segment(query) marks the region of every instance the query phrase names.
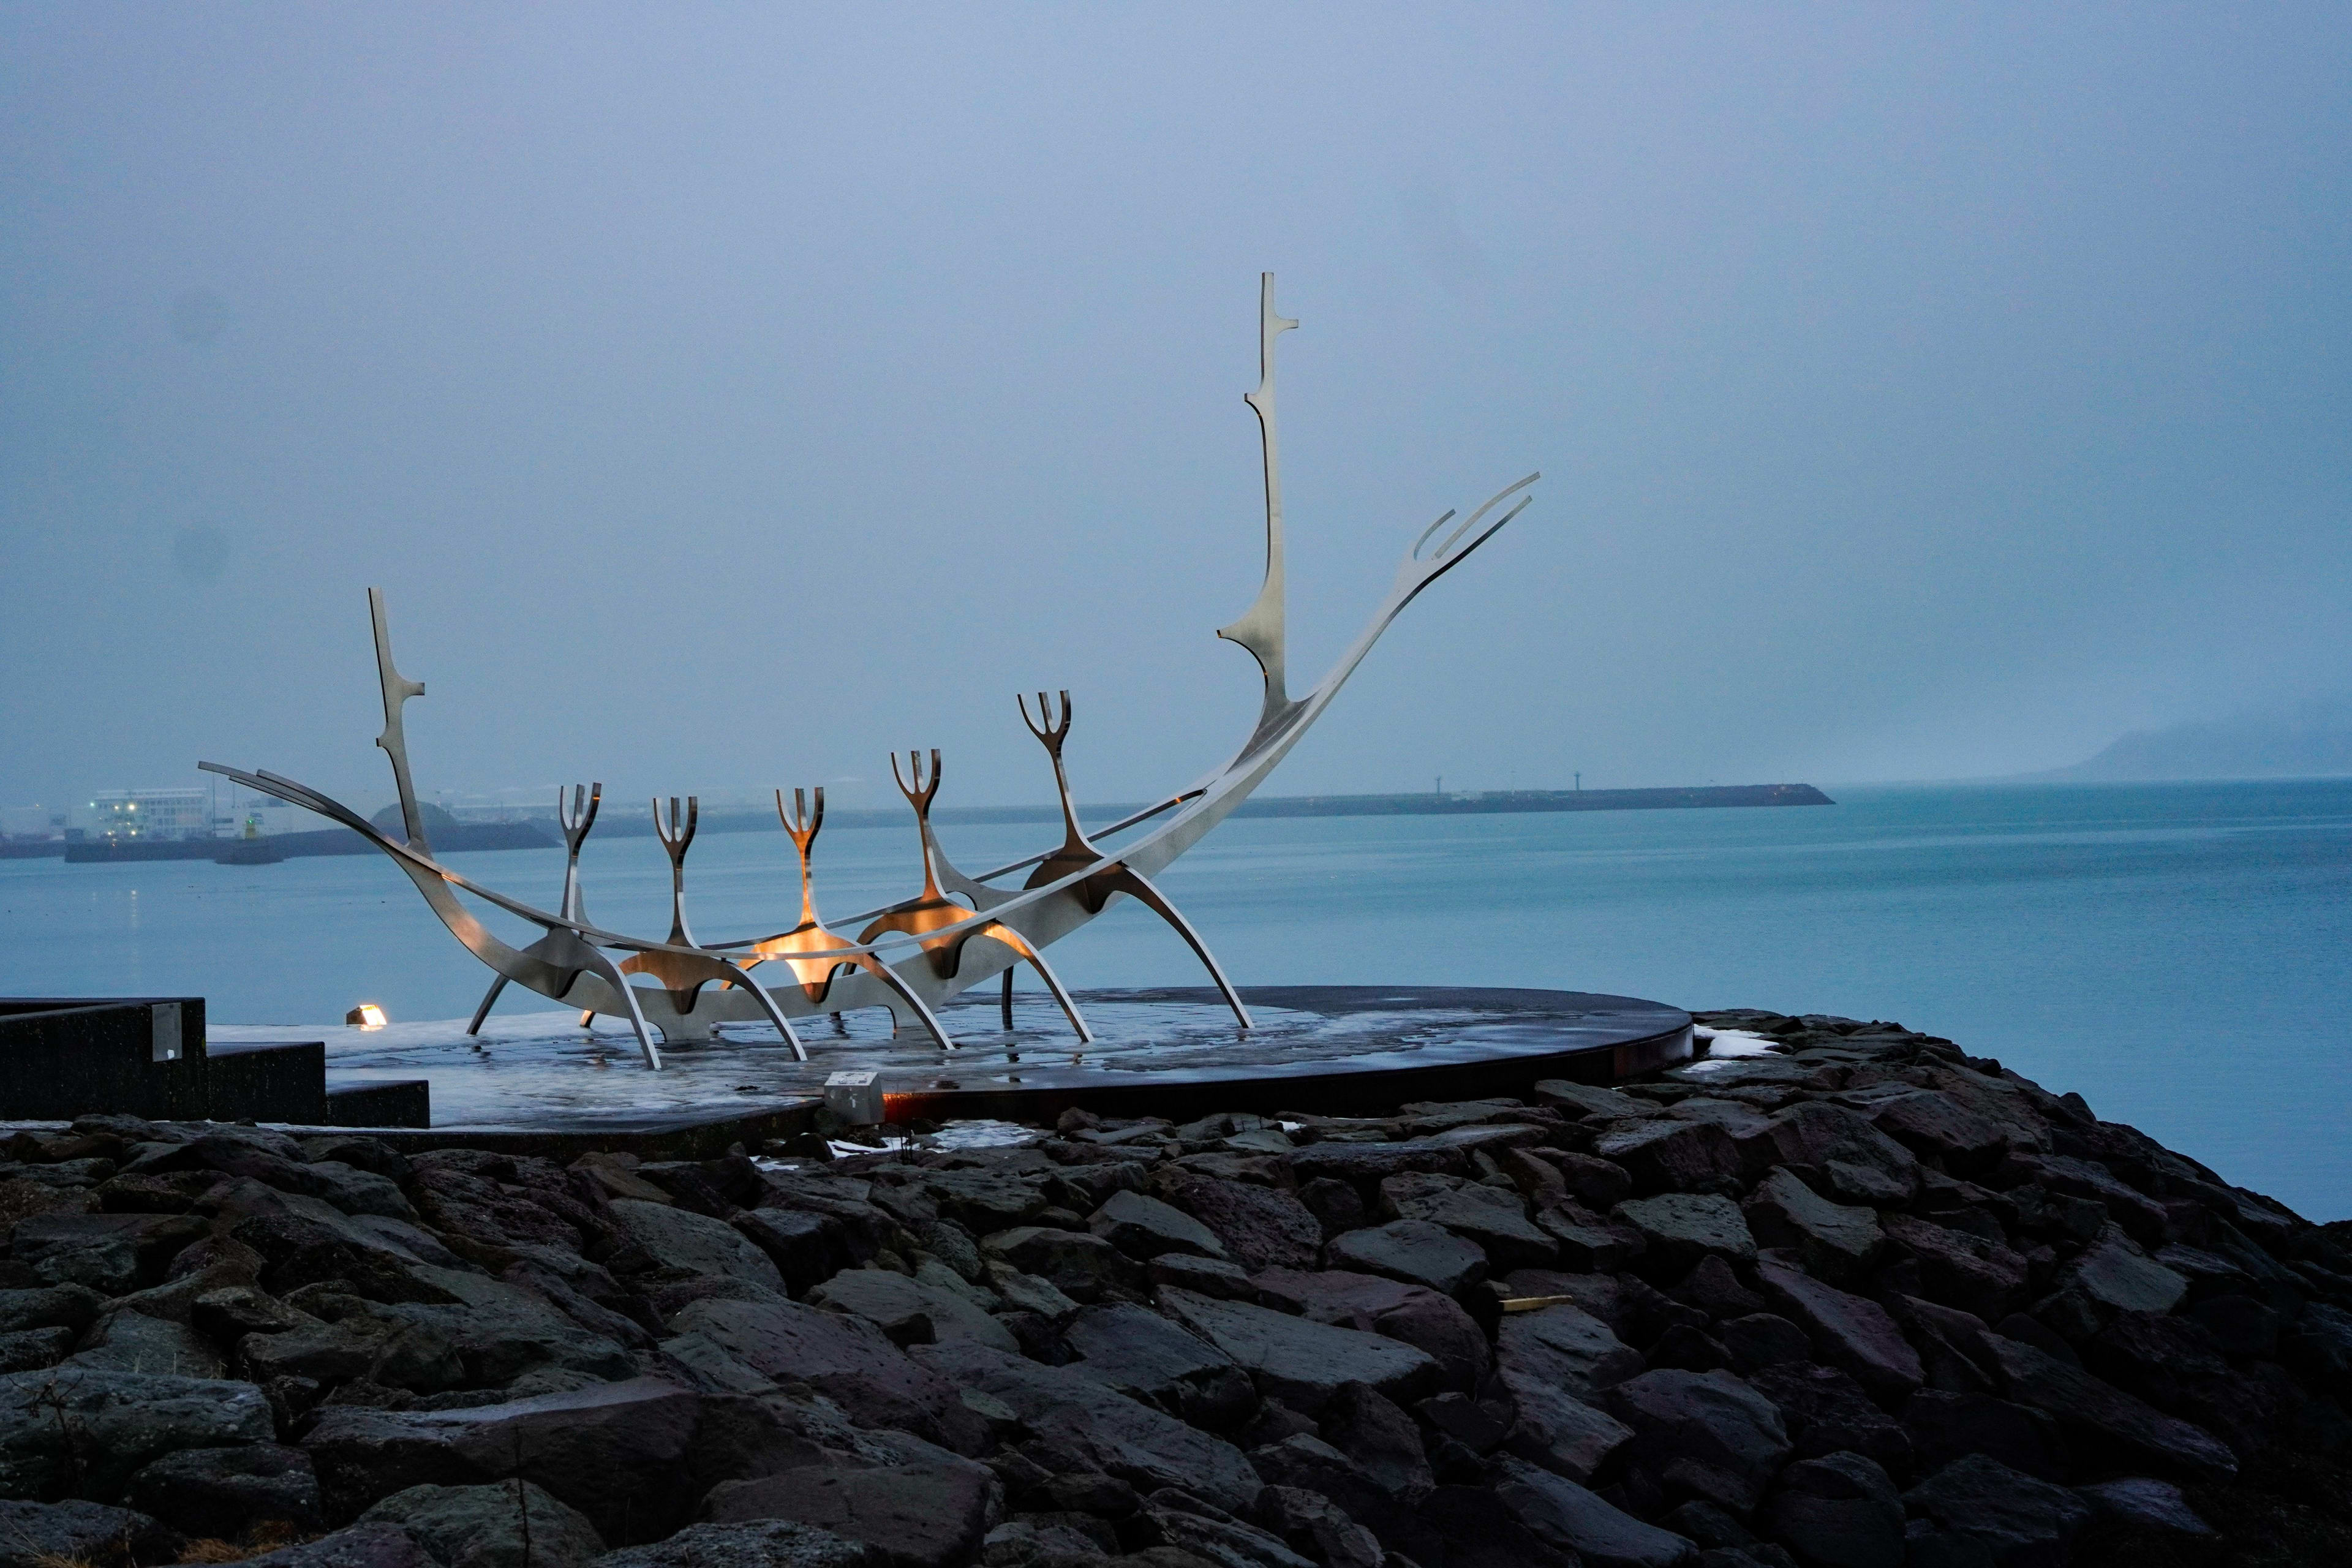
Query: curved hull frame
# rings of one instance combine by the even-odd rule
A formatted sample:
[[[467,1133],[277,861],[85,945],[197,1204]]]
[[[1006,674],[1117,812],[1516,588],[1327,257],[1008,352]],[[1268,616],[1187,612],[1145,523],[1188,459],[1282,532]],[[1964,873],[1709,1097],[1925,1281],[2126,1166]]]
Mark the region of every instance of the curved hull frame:
[[[1450,511],[1424,531],[1399,564],[1391,586],[1349,648],[1313,689],[1295,699],[1286,690],[1285,568],[1273,378],[1275,337],[1297,324],[1274,314],[1272,274],[1264,275],[1261,297],[1261,386],[1245,398],[1260,418],[1266,486],[1267,553],[1265,584],[1248,613],[1218,634],[1249,649],[1265,678],[1258,723],[1236,753],[1188,787],[1093,837],[1101,838],[1166,817],[1131,842],[1106,849],[1079,830],[1059,752],[1069,713],[1066,692],[1059,731],[1031,726],[1053,754],[1066,824],[1063,846],[973,876],[959,871],[939,849],[925,811],[917,812],[929,877],[925,894],[839,921],[870,938],[827,947],[792,946],[792,967],[804,974],[811,961],[837,961],[820,1001],[794,976],[772,988],[756,976],[761,949],[807,930],[814,906],[804,900],[803,925],[761,937],[698,945],[688,936],[679,902],[669,940],[640,938],[591,924],[577,895],[578,834],[566,820],[570,854],[563,910],[551,913],[483,886],[434,858],[410,775],[403,721],[404,703],[425,689],[395,669],[380,589],[369,591],[386,725],[377,742],[389,755],[403,811],[405,842],[383,834],[357,812],[288,777],[205,762],[199,767],[315,812],[360,834],[401,868],[453,935],[499,977],[481,1012],[509,982],[565,1005],[628,1020],[648,1067],[661,1066],[655,1031],[673,1044],[708,1038],[718,1023],[768,1021],[798,1047],[790,1019],[869,1006],[888,1006],[898,1023],[922,1026],[952,1050],[935,1012],[950,998],[1039,955],[1124,896],[1142,899],[1170,921],[1203,961],[1245,1027],[1249,1017],[1200,938],[1150,881],[1248,797],[1307,731],[1390,625],[1422,591],[1475,551],[1530,503],[1534,473],[1494,495],[1431,549]],[[541,936],[520,949],[497,937],[458,899],[463,891],[539,927]],[[894,921],[943,892],[973,906],[961,920]],[[659,977],[660,986],[632,986],[624,969]],[[995,885],[1027,871],[1029,886]]]

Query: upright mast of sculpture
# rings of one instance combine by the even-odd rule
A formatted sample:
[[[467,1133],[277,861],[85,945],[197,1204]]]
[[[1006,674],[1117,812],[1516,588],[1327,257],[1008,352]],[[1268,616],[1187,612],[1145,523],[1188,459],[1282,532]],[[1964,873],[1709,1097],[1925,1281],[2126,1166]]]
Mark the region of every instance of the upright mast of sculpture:
[[[1216,634],[1246,648],[1261,666],[1265,685],[1258,733],[1265,732],[1291,706],[1286,689],[1286,593],[1284,524],[1279,468],[1275,369],[1276,340],[1281,332],[1296,329],[1300,322],[1277,315],[1274,303],[1274,273],[1261,275],[1260,342],[1261,382],[1244,399],[1256,415],[1261,429],[1266,536],[1265,577],[1259,595],[1243,616]]]

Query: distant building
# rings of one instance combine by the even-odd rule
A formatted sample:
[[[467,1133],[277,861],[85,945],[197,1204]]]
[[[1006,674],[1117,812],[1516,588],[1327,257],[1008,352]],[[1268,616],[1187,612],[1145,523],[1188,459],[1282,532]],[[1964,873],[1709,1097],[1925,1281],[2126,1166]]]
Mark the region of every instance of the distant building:
[[[161,840],[260,837],[299,829],[300,813],[285,803],[231,787],[197,785],[142,788],[100,792],[89,800],[79,825],[64,831],[67,838]]]
[[[176,840],[214,837],[214,791],[202,786],[146,788],[100,792],[90,800],[89,831],[93,837],[131,839]]]

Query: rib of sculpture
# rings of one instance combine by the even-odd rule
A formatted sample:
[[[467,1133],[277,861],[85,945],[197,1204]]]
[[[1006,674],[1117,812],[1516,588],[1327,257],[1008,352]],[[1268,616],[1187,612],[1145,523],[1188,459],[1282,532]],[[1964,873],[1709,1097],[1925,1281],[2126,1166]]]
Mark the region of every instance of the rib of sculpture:
[[[894,779],[916,814],[922,859],[923,890],[914,899],[892,907],[870,922],[859,935],[860,943],[870,943],[885,932],[898,931],[923,938],[922,946],[935,975],[951,979],[961,968],[965,945],[976,937],[991,938],[1009,947],[1032,966],[1066,1015],[1082,1044],[1090,1044],[1095,1037],[1042,953],[1009,927],[994,921],[974,927],[968,919],[972,910],[948,899],[940,887],[937,867],[940,858],[929,824],[929,807],[938,792],[943,773],[939,750],[931,750],[928,783],[919,750],[908,752],[907,776],[901,776],[896,752],[890,760]],[[1009,977],[1014,970],[1008,964],[1003,972]]]
[[[1247,649],[1261,667],[1265,690],[1257,722],[1240,750],[1196,784],[1089,837],[1079,828],[1061,755],[1072,712],[1066,691],[1056,717],[1041,696],[1038,720],[1023,719],[1053,759],[1066,827],[1062,845],[973,877],[961,873],[940,849],[928,817],[940,771],[899,784],[916,810],[925,860],[925,886],[915,897],[845,921],[862,932],[853,942],[817,920],[809,853],[823,818],[823,789],[811,814],[796,790],[794,812],[778,811],[800,854],[803,894],[800,923],[770,936],[701,944],[684,921],[683,860],[695,814],[663,833],[673,861],[673,924],[667,941],[634,937],[593,925],[581,900],[577,859],[601,794],[562,814],[568,858],[561,910],[550,913],[482,886],[434,858],[411,778],[402,710],[425,688],[399,675],[393,658],[381,590],[370,589],[371,614],[386,723],[376,742],[389,754],[406,836],[392,838],[352,809],[282,775],[203,763],[200,767],[310,810],[357,832],[406,873],[444,924],[499,977],[474,1018],[477,1028],[506,983],[628,1023],[648,1068],[660,1068],[656,1029],[672,1045],[709,1038],[719,1023],[767,1021],[806,1058],[789,1018],[878,1005],[890,1008],[896,1024],[915,1023],[952,1049],[934,1011],[958,993],[1001,973],[1008,973],[1024,961],[1034,966],[1085,1040],[1087,1027],[1042,952],[1124,895],[1147,904],[1175,928],[1202,960],[1244,1028],[1249,1016],[1203,942],[1150,880],[1245,799],[1307,731],[1394,618],[1429,584],[1471,554],[1528,506],[1534,473],[1495,494],[1431,547],[1454,511],[1426,528],[1400,563],[1391,588],[1355,640],[1314,689],[1294,699],[1287,690],[1285,557],[1275,397],[1275,341],[1298,323],[1276,314],[1271,273],[1260,288],[1261,383],[1245,399],[1260,420],[1266,515],[1265,581],[1248,611],[1218,634]],[[493,935],[457,896],[463,891],[537,926],[543,934],[520,950]],[[781,960],[798,982],[771,991],[753,976],[758,964]],[[1112,849],[1100,842],[1163,816],[1148,833]],[[656,987],[632,986],[629,973],[652,975]],[[1020,889],[996,884],[1026,870]]]

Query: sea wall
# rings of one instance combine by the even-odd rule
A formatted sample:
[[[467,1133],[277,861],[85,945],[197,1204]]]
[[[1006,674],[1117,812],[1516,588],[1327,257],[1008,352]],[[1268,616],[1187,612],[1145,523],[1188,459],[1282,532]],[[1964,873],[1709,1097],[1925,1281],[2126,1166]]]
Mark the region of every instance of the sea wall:
[[[1112,1124],[1075,1110],[1018,1146],[659,1163],[594,1152],[566,1163],[457,1148],[406,1157],[372,1139],[96,1116],[0,1144],[0,1558],[97,1564],[232,1560],[348,1568],[784,1563],[902,1568],[1569,1568],[1570,1564],[1883,1565],[2352,1560],[2344,1458],[2352,1428],[2352,1241],[1990,1061],[1887,1023],[1711,1014],[1727,1053],[1616,1089],[1539,1082],[1514,1100]]]

